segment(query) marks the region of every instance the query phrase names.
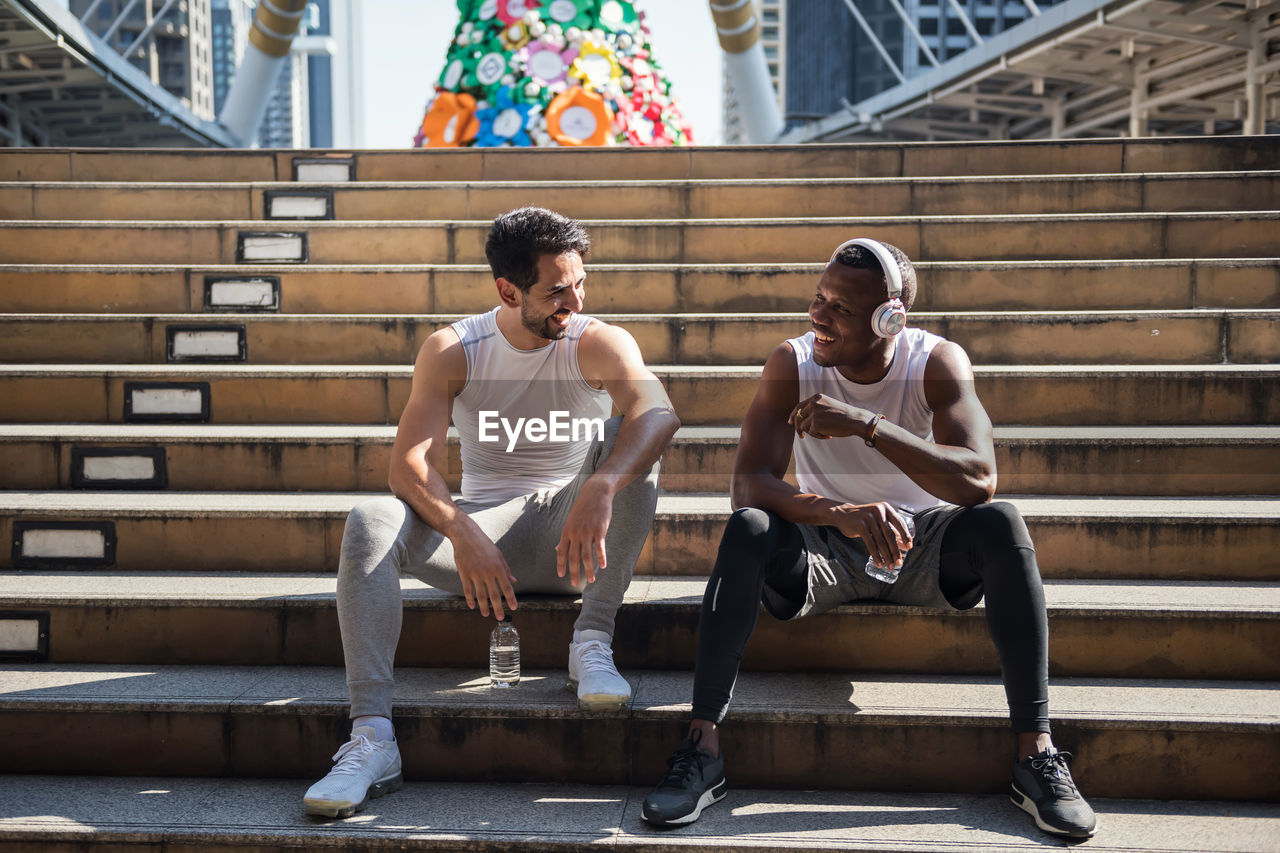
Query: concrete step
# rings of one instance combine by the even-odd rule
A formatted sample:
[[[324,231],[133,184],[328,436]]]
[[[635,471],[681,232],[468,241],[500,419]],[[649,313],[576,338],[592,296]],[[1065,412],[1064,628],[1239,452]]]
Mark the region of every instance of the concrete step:
[[[489,220],[536,197],[539,204],[576,219],[626,218],[649,219],[793,216],[843,216],[853,209],[880,216],[922,214],[1009,214],[1272,209],[1280,189],[1280,171],[1234,171],[1226,172],[973,177],[687,180],[515,181],[358,182],[299,186],[291,182],[143,182],[121,183],[73,182],[17,182],[0,184],[0,218],[67,220],[409,220],[437,214]]]
[[[350,161],[350,178],[361,181],[506,180],[694,179],[756,177],[760,178],[926,176],[1023,174],[1069,174],[1280,169],[1280,154],[1269,135],[1190,138],[944,143],[878,143],[629,149],[625,148],[518,150],[489,149],[393,151],[260,151],[49,149],[7,149],[0,161],[0,181],[292,181],[297,163],[328,161],[335,167]]]
[[[889,241],[914,258],[939,261],[1127,258],[1214,257],[1269,257],[1280,254],[1280,211],[1225,211],[1221,212],[931,216],[836,218],[669,220],[586,220],[596,260],[605,262],[678,263],[764,263],[824,261],[832,248],[853,234]],[[221,264],[252,262],[347,264],[377,259],[382,263],[481,263],[490,220],[267,223],[259,221],[194,222],[190,221],[119,222],[12,220],[0,223],[0,263]]]
[[[139,365],[26,365],[0,365],[0,422],[24,423],[55,422],[119,423],[125,420],[200,421],[221,424],[395,423],[409,394],[412,366],[351,365],[260,366],[207,364]],[[1208,365],[1186,366],[1134,365],[981,365],[975,368],[976,390],[995,423],[1033,425],[1246,425],[1280,423],[1280,396],[1269,392],[1280,372],[1277,365]],[[656,376],[663,381],[679,416],[686,425],[724,425],[738,422],[755,394],[760,374],[759,365],[722,367],[651,365]]]
[[[0,362],[113,363],[241,362],[251,364],[311,364],[412,363],[427,336],[466,315],[395,314],[391,315],[237,314],[233,315],[173,314],[150,315],[112,314],[0,314]],[[913,312],[911,323],[961,344],[974,362],[985,364],[1244,364],[1280,362],[1280,310],[1194,311],[1101,312]],[[622,326],[634,336],[646,361],[655,364],[708,365],[762,364],[781,341],[806,333],[812,326],[806,313],[598,314],[602,320]]]
[[[377,491],[385,487],[395,426],[246,426],[110,424],[0,424],[0,465],[7,487],[27,490],[149,488],[188,491]],[[996,428],[997,465],[1002,489],[1011,494],[1143,496],[1280,495],[1280,469],[1273,465],[1280,427],[1001,427]],[[740,433],[736,427],[682,427],[664,455],[661,484],[666,493],[727,492]],[[451,488],[460,489],[461,462],[455,433],[451,429],[449,463],[444,473]]]
[[[113,565],[124,571],[227,570],[262,572],[335,572],[343,528],[349,508],[372,493],[122,492],[0,491],[0,540],[15,544],[0,553],[0,568],[45,567],[101,568]],[[1055,578],[1280,581],[1280,501],[1264,497],[1210,498],[1132,498],[1001,496],[1020,508],[1034,537],[1042,574]],[[710,570],[731,506],[724,495],[663,495],[659,500],[654,528],[635,570],[641,574],[706,575]]]
[[[6,771],[14,773],[131,774],[317,778],[329,768],[333,749],[347,737],[347,689],[340,668],[9,665],[0,670],[7,690],[0,698],[0,733],[6,741]],[[998,678],[987,676],[850,676],[834,674],[743,673],[736,684],[733,708],[721,742],[736,786],[994,794],[1007,789],[1012,749],[1004,694]],[[628,708],[614,712],[582,712],[564,685],[565,669],[524,669],[521,684],[513,690],[491,691],[486,669],[400,669],[397,675],[395,720],[406,775],[417,780],[653,784],[688,717],[691,673],[629,670],[634,695]],[[1280,788],[1280,718],[1273,701],[1275,682],[1090,679],[1055,679],[1049,688],[1056,744],[1074,754],[1073,776],[1091,796],[1274,801]],[[1178,773],[1151,773],[1152,765],[1178,768]],[[924,752],[930,761],[903,760],[906,755]]]
[[[300,800],[308,782],[298,780],[143,777],[10,776],[0,776],[0,794],[11,816],[0,818],[0,851],[57,850],[73,844],[85,851],[128,849],[132,851],[239,847],[267,853],[334,847],[352,851],[419,849],[444,853],[516,849],[561,853],[589,853],[604,845],[678,851],[711,850],[790,851],[794,853],[993,850],[1040,853],[1049,842],[1003,794],[978,795],[741,789],[732,775],[729,797],[691,826],[672,832],[658,832],[640,821],[640,807],[654,782],[635,787],[582,784],[443,783],[408,781],[398,794],[373,801],[353,819],[318,822],[303,815]],[[1280,850],[1280,810],[1272,804],[1112,799],[1088,796],[1099,820],[1099,834],[1088,842],[1090,853],[1275,853]]]
[[[216,266],[0,264],[0,300],[12,312],[71,312],[180,313],[236,310],[218,290],[248,279],[258,285],[241,285],[270,304],[258,309],[293,313],[391,314],[403,312],[474,313],[493,307],[492,273],[484,265],[239,265]],[[1197,308],[1275,308],[1280,306],[1280,258],[1178,258],[1169,260],[1098,259],[1094,260],[921,262],[915,263],[922,285],[915,310],[1175,310]],[[675,312],[796,311],[805,308],[822,269],[822,264],[589,264],[587,300],[588,311],[643,313],[658,307]],[[272,299],[273,282],[279,293]]]
[[[45,662],[56,663],[342,666],[332,574],[150,573],[102,570],[94,572],[26,571],[0,574],[0,610],[47,619]],[[1044,583],[1050,626],[1050,672],[1052,676],[1280,680],[1280,583],[1050,580]],[[999,675],[1000,669],[987,630],[983,606],[961,613],[867,603],[850,605],[794,624],[762,619],[742,662],[751,671],[791,671],[801,659],[807,671]],[[613,652],[620,668],[692,670],[705,577],[635,576],[618,619]],[[399,666],[467,667],[486,658],[490,620],[466,609],[463,601],[408,578],[401,583],[406,609],[397,661]],[[514,621],[520,632],[524,666],[547,669],[565,665],[566,646],[579,608],[574,596],[522,596]]]

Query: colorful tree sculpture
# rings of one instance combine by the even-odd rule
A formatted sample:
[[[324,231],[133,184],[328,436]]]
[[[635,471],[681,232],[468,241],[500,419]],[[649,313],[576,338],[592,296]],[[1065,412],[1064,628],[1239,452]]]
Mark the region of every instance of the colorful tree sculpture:
[[[414,142],[416,147],[640,145],[681,145],[693,143],[692,134],[649,43],[649,30],[630,0],[458,0],[460,18],[443,69]]]

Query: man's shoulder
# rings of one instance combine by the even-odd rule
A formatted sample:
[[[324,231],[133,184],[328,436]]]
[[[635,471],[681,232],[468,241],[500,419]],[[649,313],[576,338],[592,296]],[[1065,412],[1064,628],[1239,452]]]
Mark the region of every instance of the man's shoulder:
[[[622,326],[609,323],[597,317],[586,315],[577,315],[583,320],[578,335],[580,348],[585,355],[618,356],[629,352],[633,349],[638,350],[634,337]]]
[[[799,349],[792,338],[781,342],[776,346],[767,359],[762,370],[761,380],[768,380],[772,383],[783,381],[794,383],[798,386],[799,376],[798,357],[803,357],[803,350]]]
[[[972,362],[963,347],[956,342],[940,338],[929,351],[925,364],[922,378],[930,383],[945,382],[971,382],[973,378]]]
[[[424,342],[420,348],[415,364],[418,370],[425,370],[451,379],[465,377],[467,372],[467,359],[462,340],[458,332],[451,324],[432,333]]]

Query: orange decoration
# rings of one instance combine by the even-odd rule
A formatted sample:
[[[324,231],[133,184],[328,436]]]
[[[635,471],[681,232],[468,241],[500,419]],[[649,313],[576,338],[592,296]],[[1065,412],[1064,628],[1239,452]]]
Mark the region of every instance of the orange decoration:
[[[546,112],[547,127],[550,136],[563,146],[604,146],[610,138],[612,114],[601,95],[578,87],[573,87],[558,95],[549,105]]]
[[[447,91],[440,91],[422,122],[423,147],[458,147],[475,138],[479,131],[480,121],[475,117],[476,107],[475,98],[467,94],[457,94]]]

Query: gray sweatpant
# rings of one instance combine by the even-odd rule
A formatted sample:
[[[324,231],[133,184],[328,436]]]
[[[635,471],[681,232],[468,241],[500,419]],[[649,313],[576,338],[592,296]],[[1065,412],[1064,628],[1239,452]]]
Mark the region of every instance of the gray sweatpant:
[[[351,704],[351,718],[368,715],[391,717],[393,682],[393,661],[402,623],[400,573],[411,575],[438,589],[463,595],[450,541],[419,518],[407,504],[392,495],[363,501],[352,509],[345,526],[337,582],[337,604]],[[557,491],[527,495],[496,504],[477,504],[461,500],[457,503],[497,545],[517,579],[516,593],[582,593],[583,603],[574,628],[612,633],[615,619],[656,511],[659,464],[614,495],[612,518],[606,538],[607,568],[596,570],[596,581],[586,586],[584,577],[577,587],[557,576],[555,550],[565,521],[582,485],[611,453],[621,422],[620,416],[606,421],[603,439],[595,441],[575,479]]]

